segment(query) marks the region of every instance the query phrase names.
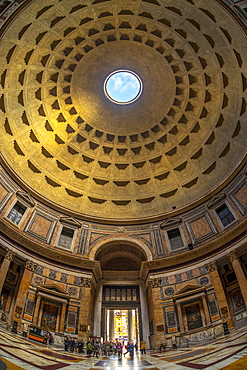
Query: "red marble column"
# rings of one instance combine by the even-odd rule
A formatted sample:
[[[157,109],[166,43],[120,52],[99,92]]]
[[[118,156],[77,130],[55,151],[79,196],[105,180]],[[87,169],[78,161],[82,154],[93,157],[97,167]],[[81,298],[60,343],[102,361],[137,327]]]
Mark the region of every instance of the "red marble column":
[[[157,278],[154,278],[149,280],[149,287],[151,291],[153,310],[154,334],[154,340],[152,344],[155,348],[158,346],[162,343],[164,343],[166,339],[165,330],[164,316],[162,302],[161,289],[161,279]]]
[[[34,271],[37,265],[34,262],[30,261],[26,261],[25,269],[23,273],[18,293],[16,300],[12,321],[17,321],[18,325],[18,330],[20,330],[21,323],[24,311],[24,309],[27,297],[28,291]]]
[[[90,318],[91,310],[90,312],[91,306],[91,292],[92,280],[88,278],[82,278],[82,289],[80,309],[79,320],[79,330],[78,335],[79,339],[88,340],[89,334],[88,328],[90,324]]]

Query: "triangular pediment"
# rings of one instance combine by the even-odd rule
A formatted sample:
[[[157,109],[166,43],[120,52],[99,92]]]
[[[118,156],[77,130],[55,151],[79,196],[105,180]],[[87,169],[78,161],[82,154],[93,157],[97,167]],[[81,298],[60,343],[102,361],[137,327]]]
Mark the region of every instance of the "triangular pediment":
[[[226,194],[225,193],[221,193],[217,195],[212,198],[211,199],[207,205],[208,208],[212,208],[216,207],[219,203],[223,202],[226,197]]]
[[[181,289],[175,294],[174,293],[174,298],[177,298],[184,297],[199,293],[205,291],[205,287],[200,285],[195,285],[189,284],[191,285],[187,285]]]
[[[75,218],[69,217],[60,217],[60,222],[64,225],[71,226],[69,227],[75,228],[79,228],[81,227],[81,223],[74,219]]]
[[[22,191],[17,191],[17,198],[18,198],[30,207],[34,207],[35,203],[31,196],[29,194]]]
[[[69,293],[67,292],[56,284],[42,284],[37,287],[37,291],[39,291],[50,294],[55,295],[57,295],[65,297],[69,297]]]
[[[160,228],[164,229],[172,227],[179,226],[181,224],[182,220],[181,218],[170,218],[163,222],[160,226]]]

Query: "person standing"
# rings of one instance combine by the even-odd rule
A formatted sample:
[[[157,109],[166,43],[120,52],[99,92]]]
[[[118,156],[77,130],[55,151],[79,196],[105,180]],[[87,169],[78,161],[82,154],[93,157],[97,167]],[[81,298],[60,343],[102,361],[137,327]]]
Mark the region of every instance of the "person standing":
[[[72,337],[69,342],[69,346],[71,354],[72,353],[74,353],[75,345],[75,341]]]
[[[93,346],[91,342],[89,340],[86,345],[87,353],[87,355],[91,356],[91,355],[93,351]]]
[[[68,336],[65,336],[64,341],[64,350],[67,351],[68,351],[69,347],[69,340]]]
[[[95,354],[96,357],[99,357],[99,352],[100,346],[97,340],[94,344],[94,347],[93,358]]]
[[[133,358],[134,356],[134,345],[131,341],[129,344],[129,349],[130,357]]]
[[[129,342],[127,342],[127,344],[125,346],[126,352],[124,353],[124,357],[129,351]]]
[[[122,350],[123,346],[122,346],[121,342],[117,342],[116,347],[117,354],[120,359],[122,355]]]
[[[146,343],[143,339],[140,344],[140,348],[142,356],[144,354],[146,354]]]
[[[53,341],[53,337],[52,333],[49,333],[48,336],[48,341],[49,345],[52,345]]]
[[[43,343],[46,344],[47,344],[47,343],[49,336],[48,332],[46,332],[43,337]]]

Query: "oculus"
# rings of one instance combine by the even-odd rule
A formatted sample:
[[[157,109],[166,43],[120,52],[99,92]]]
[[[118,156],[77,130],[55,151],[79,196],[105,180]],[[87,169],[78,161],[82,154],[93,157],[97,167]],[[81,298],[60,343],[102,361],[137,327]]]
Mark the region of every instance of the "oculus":
[[[137,74],[132,71],[128,70],[118,70],[111,73],[106,79],[104,83],[104,92],[108,99],[117,104],[124,105],[129,104],[135,102],[139,98],[141,94],[143,89],[143,85],[141,79]]]

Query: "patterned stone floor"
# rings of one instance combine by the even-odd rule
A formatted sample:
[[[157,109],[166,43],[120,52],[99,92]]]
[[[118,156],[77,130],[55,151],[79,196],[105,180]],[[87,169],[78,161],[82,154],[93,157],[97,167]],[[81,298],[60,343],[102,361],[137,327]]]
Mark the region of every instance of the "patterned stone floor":
[[[135,354],[134,359],[130,359],[127,355],[120,360],[113,356],[106,358],[89,358],[85,355],[71,354],[65,352],[60,348],[50,347],[33,342],[0,328],[0,370],[31,370],[35,369],[50,370],[64,369],[65,370],[131,370],[182,370],[199,369],[214,370],[218,369],[227,370],[247,370],[247,328],[245,327],[238,331],[234,331],[227,336],[219,338],[213,343],[174,350],[168,350],[162,353],[158,353],[150,352],[146,355]]]

